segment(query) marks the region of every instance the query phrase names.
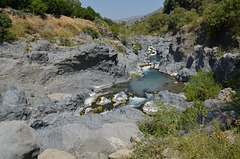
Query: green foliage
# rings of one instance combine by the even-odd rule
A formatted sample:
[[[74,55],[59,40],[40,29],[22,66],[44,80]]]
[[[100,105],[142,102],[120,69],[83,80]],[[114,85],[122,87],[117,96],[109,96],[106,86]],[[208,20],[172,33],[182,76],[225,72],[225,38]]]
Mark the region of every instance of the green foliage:
[[[138,51],[141,50],[142,50],[142,46],[141,43],[137,42],[136,41],[133,47],[133,52],[137,55],[138,55]]]
[[[27,14],[23,11],[21,10],[13,10],[13,15],[17,15],[24,19],[25,19]]]
[[[120,36],[121,43],[126,46],[127,46],[128,40],[128,39],[127,35],[124,35],[124,34]]]
[[[48,8],[46,12],[46,13],[58,15],[62,15],[71,16],[71,15],[73,11],[73,9],[69,3],[65,0],[53,0],[49,1],[47,0],[43,0],[45,4],[46,3],[48,7]]]
[[[77,17],[86,19],[94,21],[95,17],[101,17],[100,14],[95,12],[91,7],[83,8],[81,6],[81,2],[77,0],[7,0],[1,0],[0,5],[0,7],[4,7],[3,8],[8,6],[15,9],[29,10],[29,9],[33,12],[40,15],[47,13],[49,14],[53,14],[57,16],[63,15],[68,16]]]
[[[115,48],[118,53],[122,53],[124,56],[125,54],[123,46],[119,45],[118,45],[116,46],[115,47]]]
[[[139,78],[143,77],[142,76],[136,73],[131,73],[131,77]]]
[[[113,36],[114,38],[118,37],[119,33],[119,28],[117,24],[112,24],[110,27],[111,32],[112,30]]]
[[[99,36],[97,31],[90,27],[85,27],[81,29],[83,30],[82,31],[86,33],[92,37],[93,39],[97,39],[98,37]]]
[[[142,159],[149,158],[147,159],[166,158],[170,158],[193,159],[227,159],[225,158],[232,159],[236,159],[240,158],[240,139],[239,130],[235,129],[228,132],[222,132],[217,124],[216,124],[214,132],[207,133],[197,128],[192,131],[186,135],[176,137],[158,138],[151,139],[150,137],[142,139],[142,141],[134,146],[134,149],[131,158],[134,159]],[[167,149],[172,150],[171,156],[164,156],[163,151]],[[230,133],[235,138],[235,142],[231,142],[229,135]]]
[[[198,21],[199,17],[198,14],[195,9],[187,10],[186,9],[177,7],[178,8],[176,8],[169,13],[171,14],[156,13],[149,17],[145,18],[143,22],[138,22],[132,25],[132,29],[135,33],[146,34],[160,34],[162,35],[168,32],[169,31],[173,31],[171,32],[175,33],[180,30],[181,27],[185,25],[188,25],[193,28],[199,26],[200,23]]]
[[[232,74],[230,78],[225,80],[224,83],[224,87],[231,87],[232,89],[238,91],[236,92],[231,94],[231,100],[232,100],[231,104],[237,108],[240,113],[240,81],[239,83],[240,79],[240,76],[236,74]]]
[[[181,152],[181,158],[208,158],[223,159],[230,158],[234,159],[238,159],[240,156],[239,151],[240,153],[240,143],[239,141],[240,137],[237,130],[232,130],[231,132],[236,138],[235,137],[235,142],[231,142],[229,138],[229,133],[221,131],[217,122],[215,125],[215,130],[209,134],[204,132],[203,130],[197,129],[193,131],[188,135],[182,136],[184,137],[180,137],[173,143],[175,143],[172,147],[177,150]]]
[[[7,5],[7,0],[1,0],[0,3],[0,8],[5,8]]]
[[[42,32],[40,36],[42,37],[40,38],[42,38],[49,41],[49,42],[54,44],[55,42],[56,44],[56,39],[52,36],[45,32]]]
[[[69,39],[64,37],[63,37],[61,37],[60,40],[59,46],[66,46],[71,47],[76,45]]]
[[[231,96],[231,100],[232,100],[231,104],[237,108],[239,113],[240,111],[240,91],[237,92],[232,94]]]
[[[240,81],[239,83],[240,79],[240,75],[236,74],[232,74],[229,78],[224,80],[224,82],[223,86],[227,88],[228,87],[230,87],[235,90],[240,90]]]
[[[139,129],[146,135],[148,134],[152,135],[156,137],[179,136],[181,130],[189,130],[193,129],[196,125],[196,119],[200,114],[204,116],[205,116],[207,109],[204,107],[202,102],[194,102],[193,106],[186,108],[186,110],[182,111],[179,110],[173,106],[169,105],[166,105],[160,100],[155,99],[155,103],[159,108],[159,109],[156,114],[153,115],[150,119],[146,119],[143,123],[139,125]]]
[[[90,6],[86,8],[82,8],[81,16],[79,17],[86,19],[93,21],[94,21],[96,17],[100,17],[100,14],[95,12]]]
[[[196,22],[198,18],[198,15],[195,9],[190,10],[192,11],[187,11],[183,8],[176,8],[169,14],[168,23],[167,21],[168,25],[168,29],[171,30],[175,32],[179,31],[182,26],[193,23],[197,23]]]
[[[156,103],[159,107],[159,109],[156,114],[155,114],[150,118],[148,118],[143,122],[144,123],[139,125],[139,129],[146,135],[148,134],[153,135],[157,137],[164,137],[171,134],[171,135],[176,136],[180,127],[180,126],[178,123],[179,119],[180,120],[182,113],[182,112],[175,108],[170,106],[166,106],[163,102],[159,100],[155,100],[155,105]]]
[[[48,8],[49,7],[45,4],[47,3],[45,3],[41,0],[32,0],[31,5],[30,3],[29,7],[34,13],[42,15],[41,14],[47,13],[46,12]]]
[[[7,14],[1,13],[0,14],[0,43],[4,41],[11,42],[15,40],[16,40],[15,34],[14,36],[12,33],[8,32],[8,30],[7,29],[11,27],[12,20],[11,20]]]
[[[225,132],[221,130],[218,123],[215,123],[215,126],[212,132],[208,133],[204,132],[204,130],[196,124],[196,118],[200,115],[206,116],[206,109],[201,102],[194,102],[194,106],[186,108],[187,109],[183,111],[177,110],[174,106],[170,106],[164,105],[163,101],[157,100],[155,102],[159,107],[158,112],[149,118],[145,119],[142,124],[139,125],[140,130],[144,133],[144,138],[138,143],[133,146],[133,153],[131,154],[131,158],[139,159],[152,158],[188,158],[193,158],[191,159],[200,158],[211,158],[222,159],[229,158],[238,159],[240,156],[240,134],[237,128]],[[166,157],[164,151],[169,148],[169,152]],[[230,140],[234,138],[234,142]]]
[[[198,72],[198,74],[190,78],[190,82],[187,84],[185,92],[188,101],[202,101],[206,99],[214,97],[218,94],[221,89],[221,86],[218,84],[216,84],[213,77],[214,73],[212,72]]]
[[[180,7],[185,9],[187,10],[196,9],[196,10],[203,4],[204,0],[165,0],[164,3],[164,5],[163,12],[168,14],[175,9]]]
[[[205,15],[204,19],[206,24],[209,31],[210,36],[213,38],[217,38],[222,34],[228,32],[231,36],[233,38],[240,34],[240,1],[238,0],[222,0],[222,1],[216,4],[213,4],[209,6],[205,13]]]

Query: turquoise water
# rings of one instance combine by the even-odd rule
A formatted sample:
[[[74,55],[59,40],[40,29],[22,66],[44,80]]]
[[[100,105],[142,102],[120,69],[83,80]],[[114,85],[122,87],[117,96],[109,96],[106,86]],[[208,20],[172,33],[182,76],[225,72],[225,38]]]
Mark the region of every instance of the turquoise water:
[[[130,80],[128,88],[129,92],[137,96],[144,97],[146,92],[149,93],[162,90],[168,90],[175,93],[178,93],[183,91],[184,84],[176,82],[176,79],[160,72],[158,70],[152,69],[151,70],[150,66],[145,66],[144,68],[143,66],[144,77],[138,78],[134,78]]]
[[[175,78],[162,73],[155,69],[151,69],[150,66],[146,66],[142,68],[144,73],[144,77],[136,78],[138,77],[133,77],[130,81],[126,83],[116,84],[109,88],[103,89],[100,93],[105,94],[98,97],[97,101],[103,96],[109,99],[112,99],[114,95],[122,91],[126,91],[125,92],[129,97],[129,99],[127,103],[119,106],[118,107],[126,106],[127,107],[140,107],[146,102],[152,99],[154,97],[150,93],[156,92],[162,90],[168,90],[171,92],[175,93],[179,93],[183,91],[184,85],[183,83],[177,82]],[[112,102],[111,104],[103,105],[103,111],[108,111],[114,109]],[[100,106],[95,104],[97,103],[93,103],[91,108],[96,108]]]

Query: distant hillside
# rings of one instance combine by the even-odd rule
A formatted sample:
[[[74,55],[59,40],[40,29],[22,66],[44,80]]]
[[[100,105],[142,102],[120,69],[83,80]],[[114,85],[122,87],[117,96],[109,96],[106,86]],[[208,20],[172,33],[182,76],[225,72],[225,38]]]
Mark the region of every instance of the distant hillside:
[[[157,10],[145,15],[136,16],[127,18],[124,18],[119,20],[115,20],[116,23],[120,23],[124,21],[127,23],[125,24],[129,24],[134,23],[134,22],[143,20],[143,18],[148,17],[154,14],[154,13],[161,12],[162,12],[163,8],[162,6],[161,8],[160,8]]]

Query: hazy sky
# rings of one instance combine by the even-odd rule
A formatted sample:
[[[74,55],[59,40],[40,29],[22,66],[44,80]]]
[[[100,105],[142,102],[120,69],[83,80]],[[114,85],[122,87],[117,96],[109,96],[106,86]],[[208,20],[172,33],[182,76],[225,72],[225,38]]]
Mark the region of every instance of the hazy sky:
[[[82,7],[85,7],[90,6],[97,12],[101,14],[101,16],[113,19],[114,20],[116,20],[129,17],[143,15],[150,13],[158,9],[163,6],[163,4],[164,0],[80,0],[81,4],[82,2]]]

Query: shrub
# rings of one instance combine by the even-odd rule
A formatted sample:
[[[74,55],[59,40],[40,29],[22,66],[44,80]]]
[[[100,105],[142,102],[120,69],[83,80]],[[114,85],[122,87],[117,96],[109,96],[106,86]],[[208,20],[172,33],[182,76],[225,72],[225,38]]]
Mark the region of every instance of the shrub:
[[[25,19],[27,15],[24,11],[20,10],[13,10],[13,15],[17,15],[22,18]]]
[[[196,23],[198,18],[198,15],[195,9],[193,9],[189,11],[187,11],[183,8],[177,8],[173,10],[170,14],[168,20],[168,29],[171,30],[176,33],[178,31],[179,31],[182,26],[189,24]]]
[[[163,101],[158,100],[153,101],[159,106],[159,109],[156,114],[154,114],[151,118],[147,118],[143,123],[139,125],[139,129],[146,135],[148,134],[153,135],[157,137],[164,137],[171,134],[171,135],[176,136],[180,128],[178,124],[179,119],[180,120],[182,113],[182,112],[175,108],[170,106],[166,106]]]
[[[215,74],[212,72],[198,72],[198,74],[194,76],[191,77],[189,82],[186,87],[185,93],[188,101],[202,101],[206,99],[214,97],[218,94],[221,89],[221,87],[219,84],[215,83],[213,76]]]
[[[161,100],[155,100],[155,104],[157,104],[160,108],[157,113],[150,117],[145,119],[142,124],[139,125],[140,130],[142,131],[145,136],[140,142],[133,146],[133,152],[131,158],[141,159],[148,158],[170,158],[174,157],[183,158],[219,158],[223,159],[228,158],[236,158],[236,159],[240,157],[240,137],[239,130],[236,128],[229,131],[224,132],[219,128],[219,124],[215,122],[215,126],[212,132],[208,133],[204,132],[204,130],[196,124],[196,118],[200,115],[206,116],[206,109],[201,102],[194,102],[193,106],[188,108],[184,111],[180,111],[172,106],[165,105]],[[164,156],[164,150],[169,149],[174,153],[170,154],[174,156]],[[233,136],[231,138],[235,138],[233,143],[231,140],[229,136]]]
[[[120,45],[116,45],[115,48],[118,53],[122,53],[123,55],[127,54],[123,51],[125,51],[124,47]]]
[[[200,115],[204,117],[206,114],[207,109],[204,107],[202,102],[194,102],[193,106],[185,108],[187,109],[183,111],[181,111],[173,106],[169,105],[165,105],[161,100],[157,99],[156,98],[154,102],[159,108],[159,109],[156,114],[154,114],[151,118],[147,118],[143,123],[139,125],[139,129],[146,135],[150,134],[156,137],[177,136],[179,136],[181,130],[189,130],[193,129],[196,125],[196,118]]]
[[[135,44],[133,48],[133,52],[137,55],[138,55],[138,51],[143,49],[142,48],[142,47],[141,43],[137,42],[135,42]]]
[[[11,42],[15,40],[16,40],[16,36],[8,31],[7,29],[11,27],[12,20],[11,20],[7,14],[1,13],[0,14],[0,43],[4,41]]]
[[[75,45],[71,40],[67,38],[61,37],[60,40],[59,46],[66,46],[71,47]]]
[[[41,37],[42,38],[49,41],[49,42],[54,44],[55,42],[56,44],[56,39],[52,36],[46,32],[42,32],[40,35]]]
[[[98,32],[90,27],[85,27],[81,29],[83,30],[82,31],[86,33],[92,37],[93,39],[97,39],[99,35],[98,36]]]
[[[117,24],[114,24],[110,26],[110,30],[112,31],[113,35],[114,38],[118,37],[119,33],[119,28]]]
[[[236,74],[232,74],[234,75],[231,75],[231,77],[225,80],[224,83],[224,87],[231,87],[232,89],[238,91],[236,92],[231,94],[231,100],[233,101],[230,103],[238,109],[238,112],[240,112],[240,82],[239,84],[240,79],[240,75]]]

